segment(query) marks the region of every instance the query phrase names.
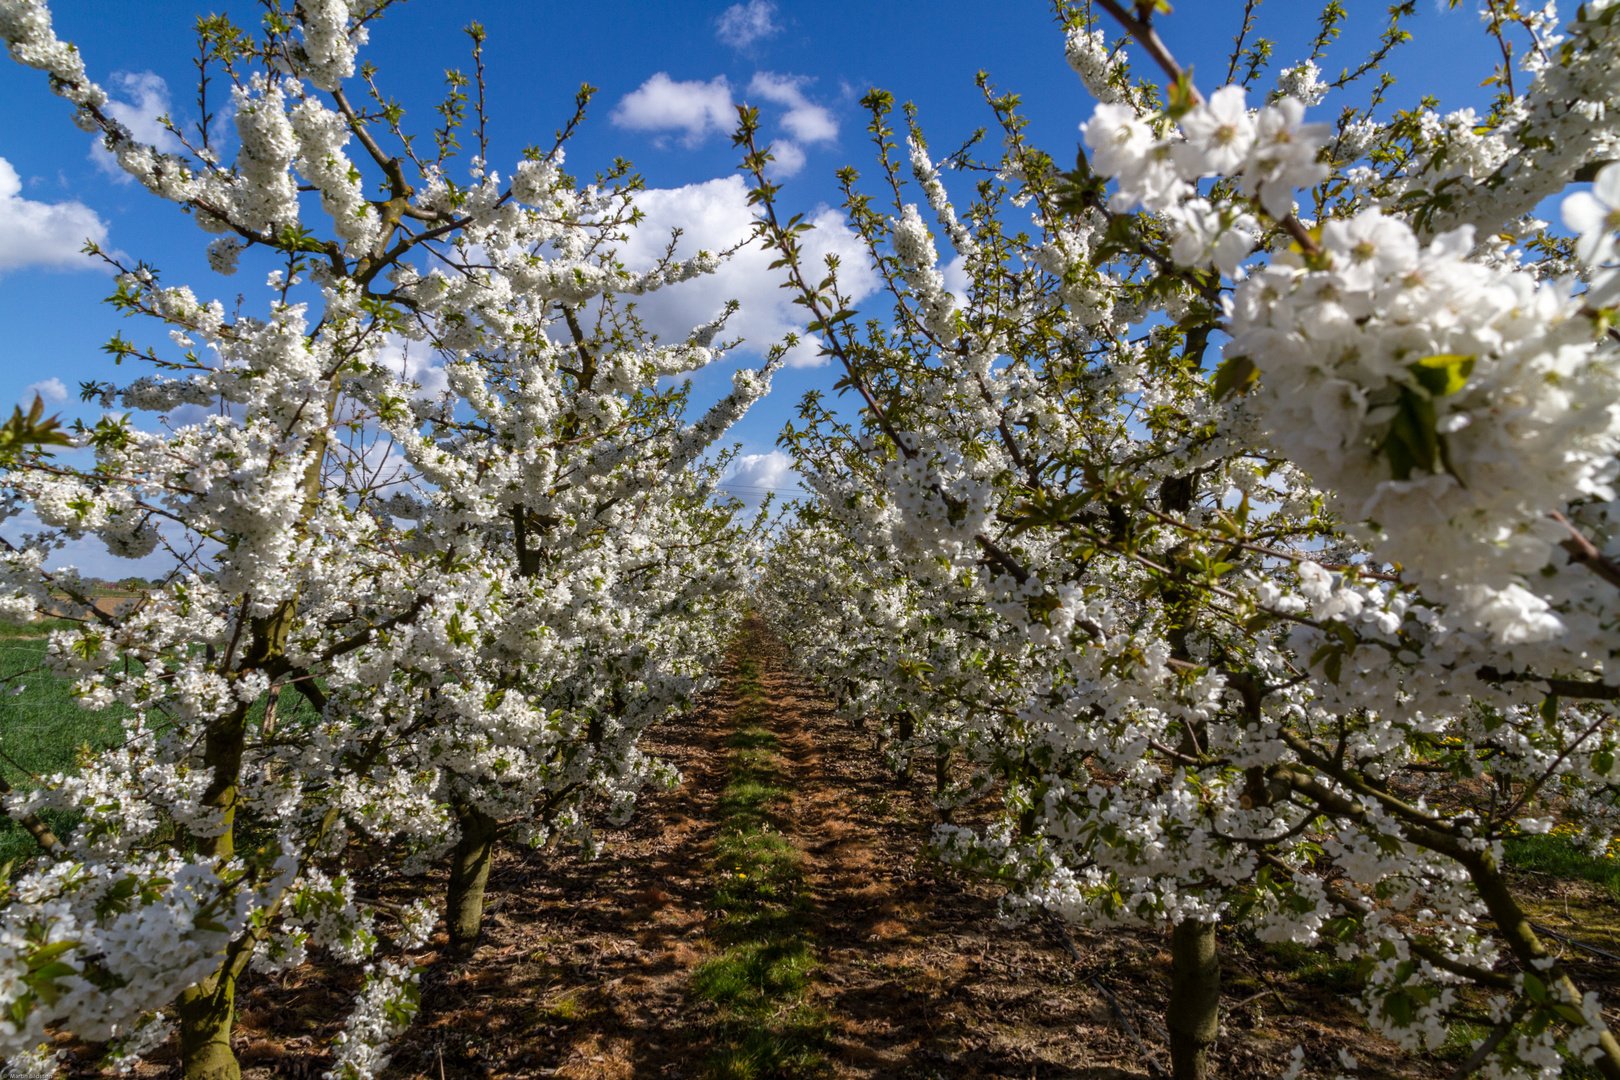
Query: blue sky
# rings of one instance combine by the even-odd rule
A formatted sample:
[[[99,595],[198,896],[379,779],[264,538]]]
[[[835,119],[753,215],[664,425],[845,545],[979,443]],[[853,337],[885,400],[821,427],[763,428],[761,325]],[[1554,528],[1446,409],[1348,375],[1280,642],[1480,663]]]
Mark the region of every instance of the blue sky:
[[[1063,58],[1063,41],[1047,6],[1034,0],[899,2],[599,2],[591,3],[414,0],[389,12],[363,53],[421,131],[430,127],[446,67],[470,68],[463,27],[474,19],[486,25],[493,167],[507,174],[526,144],[550,142],[582,81],[601,88],[589,120],[568,151],[569,171],[585,176],[622,155],[647,178],[655,224],[686,226],[694,246],[718,247],[741,236],[747,221],[729,137],[732,101],[760,105],[768,136],[794,144],[782,159],[798,165],[783,194],[788,209],[821,216],[817,245],[859,257],[837,225],[835,169],[848,163],[864,169],[871,159],[857,98],[873,85],[918,104],[932,146],[949,149],[991,118],[972,82],[978,69],[1024,99],[1034,140],[1067,162],[1093,104]],[[72,252],[86,236],[161,267],[167,280],[231,302],[240,290],[253,296],[260,272],[248,266],[233,280],[212,273],[202,255],[207,238],[177,210],[120,177],[92,152],[92,138],[71,125],[69,105],[50,94],[40,73],[0,60],[0,337],[0,404],[56,379],[70,396],[52,407],[89,415],[74,393],[78,381],[119,376],[99,347],[119,328],[139,342],[154,341],[153,327],[130,326],[100,302],[111,281]],[[166,109],[179,121],[195,123],[191,21],[198,10],[223,10],[256,21],[256,5],[239,0],[204,9],[193,0],[61,0],[51,6],[58,35],[82,49],[90,73],[112,93],[138,134],[159,138],[151,118]],[[1418,38],[1394,56],[1392,106],[1411,107],[1424,92],[1441,98],[1443,110],[1485,103],[1494,50],[1469,5],[1455,11],[1425,0],[1410,27]],[[705,321],[731,295],[745,302],[737,327],[751,338],[734,362],[757,364],[757,351],[791,327],[794,312],[756,259],[703,284],[664,291],[648,306],[654,325],[674,335]],[[1205,90],[1219,83],[1243,5],[1235,0],[1184,0],[1159,28]],[[750,454],[767,456],[802,392],[838,378],[827,366],[799,366],[779,374],[773,393],[733,434]],[[1277,41],[1274,68],[1302,57],[1319,7],[1296,0],[1267,0],[1261,32]],[[1330,74],[1360,59],[1386,21],[1383,3],[1347,0],[1351,20],[1325,66]],[[749,488],[788,484],[778,459],[760,456],[737,482]],[[733,362],[698,375],[698,396],[707,401],[727,387]],[[1330,98],[1316,113],[1327,120],[1354,98]]]

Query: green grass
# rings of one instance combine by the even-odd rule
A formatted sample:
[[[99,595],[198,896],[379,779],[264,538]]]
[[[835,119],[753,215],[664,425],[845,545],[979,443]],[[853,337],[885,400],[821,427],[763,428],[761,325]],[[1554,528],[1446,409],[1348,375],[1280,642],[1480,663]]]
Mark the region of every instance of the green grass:
[[[76,771],[82,747],[94,752],[118,744],[122,739],[121,722],[129,710],[117,704],[98,712],[81,709],[72,696],[72,684],[40,668],[46,653],[46,631],[74,625],[60,619],[24,627],[6,625],[0,629],[0,685],[7,690],[24,689],[18,694],[0,693],[0,773],[14,789],[27,790],[41,777]],[[33,838],[10,817],[0,813],[0,865],[10,861],[15,869],[39,849]],[[72,829],[77,816],[46,810],[41,816],[58,833]]]
[[[717,807],[720,820],[711,906],[724,911],[716,934],[723,950],[693,972],[693,992],[718,1006],[718,1045],[708,1061],[708,1075],[716,1080],[764,1080],[775,1077],[804,1077],[824,1073],[828,1018],[804,1000],[817,964],[810,918],[811,902],[798,851],[780,835],[772,809],[784,795],[775,735],[759,723],[766,697],[760,684],[758,661],[748,657],[740,664],[736,685],[743,702],[735,714],[739,729],[729,738],[731,779]]]
[[[101,711],[82,710],[72,695],[72,683],[41,669],[47,651],[44,637],[26,638],[8,635],[0,646],[0,679],[10,691],[22,687],[20,695],[0,695],[0,772],[13,787],[23,788],[33,783],[33,778],[76,768],[78,748],[86,745],[98,750],[118,743],[122,738],[121,722],[129,710],[117,704]]]
[[[1326,948],[1314,948],[1292,942],[1257,943],[1259,949],[1280,967],[1305,984],[1332,990],[1345,994],[1354,993],[1359,987],[1355,963],[1339,960],[1335,954]]]
[[[71,620],[63,619],[52,619],[28,624],[17,624],[0,622],[0,639],[22,638],[27,639],[43,639],[51,630],[71,628],[79,624]]]
[[[1595,858],[1579,848],[1566,835],[1543,835],[1526,835],[1503,839],[1504,851],[1508,865],[1568,879],[1583,880],[1601,885],[1620,899],[1620,858]]]
[[[72,683],[42,669],[49,631],[77,625],[69,620],[50,620],[25,626],[0,624],[0,774],[15,790],[27,790],[52,774],[76,772],[83,753],[93,753],[122,743],[122,723],[131,710],[116,704],[97,712],[80,708],[72,694]],[[0,866],[10,861],[14,875],[39,848],[31,835],[8,816],[0,812]],[[318,716],[301,693],[283,692],[279,712],[281,730],[317,722]],[[238,820],[238,848],[246,847],[274,836],[273,826],[243,818]],[[78,815],[46,810],[40,816],[60,835],[76,826]],[[264,695],[247,711],[249,728],[256,731],[268,700]],[[5,693],[21,686],[21,694]]]

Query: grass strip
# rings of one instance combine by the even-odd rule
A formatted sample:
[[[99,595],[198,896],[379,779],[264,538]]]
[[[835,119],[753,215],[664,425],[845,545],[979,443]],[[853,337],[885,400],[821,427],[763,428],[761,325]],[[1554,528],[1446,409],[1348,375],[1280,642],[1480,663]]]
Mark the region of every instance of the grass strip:
[[[1609,855],[1595,857],[1576,845],[1572,837],[1556,832],[1550,835],[1523,835],[1504,838],[1504,854],[1509,865],[1561,878],[1588,881],[1605,887],[1615,898],[1620,899],[1620,857]]]
[[[809,894],[799,852],[781,835],[773,809],[785,796],[776,736],[764,724],[767,698],[760,680],[761,664],[745,642],[735,678],[740,701],[733,718],[737,728],[728,740],[732,777],[720,800],[712,907],[721,912],[715,937],[723,950],[693,972],[693,993],[717,1005],[717,1045],[708,1062],[707,1075],[718,1080],[763,1080],[774,1077],[804,1077],[825,1073],[829,1025],[826,1014],[807,1001],[810,976],[816,965]]]

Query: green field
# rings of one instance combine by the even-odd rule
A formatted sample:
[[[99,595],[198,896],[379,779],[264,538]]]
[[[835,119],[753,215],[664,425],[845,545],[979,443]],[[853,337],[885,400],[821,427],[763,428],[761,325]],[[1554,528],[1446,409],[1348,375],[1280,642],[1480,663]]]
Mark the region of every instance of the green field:
[[[71,624],[63,622],[25,626],[0,625],[0,677],[6,692],[0,694],[0,775],[15,789],[24,790],[37,784],[39,778],[76,769],[80,748],[101,749],[115,744],[122,738],[121,722],[129,710],[116,705],[96,713],[79,708],[72,697],[71,684],[40,668],[46,653],[46,634],[50,629]],[[15,866],[38,849],[32,837],[8,817],[0,814],[0,864],[11,861]],[[42,816],[57,830],[72,824],[50,810]],[[21,685],[22,693],[11,694]]]

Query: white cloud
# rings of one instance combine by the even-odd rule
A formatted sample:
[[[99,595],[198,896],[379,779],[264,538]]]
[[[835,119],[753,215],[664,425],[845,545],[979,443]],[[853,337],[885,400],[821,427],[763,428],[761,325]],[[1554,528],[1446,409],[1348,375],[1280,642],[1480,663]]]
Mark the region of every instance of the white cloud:
[[[107,226],[91,209],[76,201],[51,204],[20,198],[21,182],[15,169],[4,158],[0,158],[0,273],[27,266],[89,269],[93,264],[80,252],[85,241],[106,242]]]
[[[160,118],[168,114],[170,107],[169,93],[165,80],[152,71],[138,73],[115,73],[110,81],[131,101],[109,100],[104,110],[128,128],[137,140],[169,153],[178,153],[184,149],[178,138],[160,122]],[[121,169],[113,155],[105,149],[102,138],[98,135],[92,143],[90,157],[101,169],[120,181],[129,182],[133,179]]]
[[[773,158],[769,171],[773,179],[792,177],[802,169],[806,161],[806,154],[797,144],[786,140],[779,140],[772,143],[770,149]]]
[[[202,404],[188,403],[177,406],[164,415],[164,421],[168,427],[175,429],[187,426],[200,425],[206,422],[210,417],[222,414],[219,404]],[[230,413],[227,405],[226,414]]]
[[[729,468],[723,481],[723,486],[740,491],[780,491],[798,486],[798,474],[793,470],[791,457],[782,451],[774,450],[763,454],[748,454],[737,457]]]
[[[405,339],[390,335],[381,348],[378,360],[387,369],[400,375],[402,379],[415,381],[419,387],[415,396],[420,399],[433,399],[448,389],[447,376],[435,353],[428,347]]]
[[[83,535],[76,539],[65,540],[62,546],[50,550],[45,561],[45,570],[56,571],[68,567],[75,567],[82,576],[115,581],[135,576],[159,580],[176,566],[175,558],[160,545],[155,551],[142,559],[134,560],[111,554],[103,541],[92,535]],[[29,505],[20,510],[5,522],[7,538],[15,541],[19,534],[36,534],[48,531]],[[154,522],[162,535],[183,535],[160,519]]]
[[[798,473],[793,469],[791,456],[781,451],[774,450],[764,453],[744,454],[733,459],[718,486],[724,492],[742,501],[751,513],[757,511],[767,497],[773,496],[779,501],[804,495]]]
[[[770,0],[750,0],[745,4],[733,4],[717,20],[716,35],[719,40],[735,49],[743,50],[760,40],[773,36],[780,31],[780,27],[772,21],[777,5]]]
[[[46,402],[59,403],[66,401],[68,396],[66,385],[58,378],[52,377],[27,386],[20,401],[24,405],[31,404],[36,394]]]
[[[696,80],[676,82],[666,72],[658,72],[618,103],[610,118],[615,125],[632,130],[657,132],[680,131],[685,133],[683,141],[688,146],[699,145],[709,134],[730,132],[736,118],[732,103],[731,89],[725,77],[719,76],[708,82]]]
[[[638,308],[647,325],[665,341],[679,340],[720,312],[727,300],[736,299],[742,306],[726,327],[725,338],[745,337],[749,347],[761,352],[793,331],[802,337],[787,359],[791,366],[818,366],[825,363],[816,340],[803,340],[804,309],[792,303],[793,293],[780,287],[784,271],[769,269],[774,257],[755,242],[734,254],[717,272],[638,298]],[[717,251],[730,248],[749,235],[754,218],[742,177],[730,176],[680,188],[648,190],[637,197],[637,205],[647,216],[623,248],[622,256],[632,269],[648,269],[666,247],[671,227],[684,229],[677,252],[683,258],[700,250]],[[807,216],[815,228],[803,237],[806,274],[816,281],[825,275],[824,257],[835,253],[841,261],[841,288],[856,301],[872,291],[879,284],[859,237],[846,227],[839,212],[823,206]]]
[[[839,129],[837,121],[825,107],[813,103],[803,94],[802,87],[809,80],[804,77],[778,75],[771,72],[757,72],[750,83],[749,92],[777,104],[787,106],[789,110],[781,119],[781,124],[801,143],[829,142],[836,139]]]

